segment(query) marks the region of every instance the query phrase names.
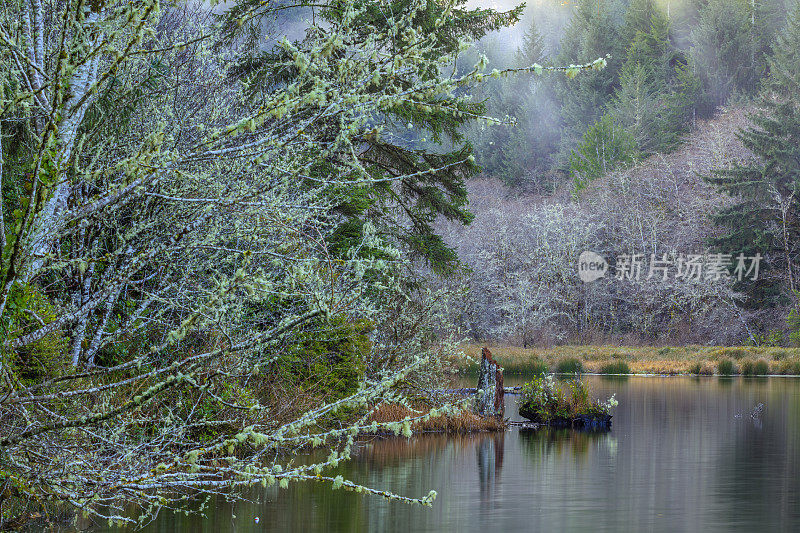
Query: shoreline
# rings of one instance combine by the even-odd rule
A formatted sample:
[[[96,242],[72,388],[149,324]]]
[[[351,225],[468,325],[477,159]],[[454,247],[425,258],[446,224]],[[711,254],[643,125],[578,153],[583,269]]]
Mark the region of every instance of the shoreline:
[[[800,377],[800,348],[736,346],[629,346],[607,345],[565,345],[546,348],[540,347],[525,348],[496,344],[486,344],[506,375],[533,375],[544,372],[559,375],[572,375],[576,373],[584,375],[629,376],[675,376],[760,377],[771,376]],[[476,371],[482,345],[474,343],[465,343],[460,346],[466,357],[453,361],[454,367],[461,373],[470,374]]]

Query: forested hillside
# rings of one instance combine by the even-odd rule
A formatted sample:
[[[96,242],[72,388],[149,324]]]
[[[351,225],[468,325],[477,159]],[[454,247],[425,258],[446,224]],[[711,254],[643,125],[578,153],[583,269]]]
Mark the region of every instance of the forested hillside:
[[[609,68],[576,79],[525,77],[494,81],[476,89],[492,113],[503,114],[512,125],[472,126],[468,134],[483,170],[482,179],[472,184],[471,209],[477,218],[469,228],[445,225],[449,238],[469,267],[461,281],[471,290],[461,325],[467,336],[526,345],[533,343],[623,341],[640,343],[791,344],[797,325],[796,292],[798,135],[796,113],[800,92],[797,81],[798,7],[778,1],[753,4],[732,0],[668,3],[646,0],[564,3],[555,13],[535,3],[517,27],[517,50],[501,45],[501,39],[484,38],[478,46],[495,66],[568,62],[586,53],[610,53]],[[575,275],[578,255],[587,249],[602,255],[615,271],[617,257],[640,259],[643,275],[633,284],[607,278],[587,285]],[[724,262],[724,275],[671,279],[648,270],[652,263],[681,268],[689,256]],[[758,279],[742,279],[737,265],[756,273],[746,258],[758,258]]]
[[[473,179],[469,184],[470,208],[476,218],[469,227],[446,225],[443,229],[447,242],[453,243],[469,269],[458,282],[466,284],[470,295],[454,315],[465,334],[477,339],[498,339],[518,345],[615,342],[657,344],[705,343],[730,344],[749,338],[748,325],[758,321],[782,328],[789,309],[782,306],[767,310],[739,309],[737,293],[727,283],[663,282],[660,276],[648,280],[646,269],[637,283],[623,283],[610,277],[586,285],[576,274],[576,259],[582,250],[593,250],[609,258],[635,250],[647,257],[675,251],[708,249],[709,241],[724,232],[713,220],[713,214],[734,202],[702,178],[720,166],[754,159],[736,135],[749,124],[744,107],[722,108],[716,118],[701,121],[677,149],[667,154],[655,154],[622,170],[611,172],[593,181],[575,198],[571,181],[550,195],[524,194],[494,178]]]
[[[484,38],[472,53],[485,53],[490,67],[522,66],[537,62],[543,65],[572,63],[587,55],[611,55],[609,68],[575,80],[522,77],[492,82],[478,89],[476,96],[485,98],[490,112],[517,120],[518,128],[474,126],[468,136],[474,143],[478,160],[488,173],[518,188],[549,192],[565,179],[573,180],[578,188],[605,172],[651,155],[672,150],[699,119],[711,118],[721,104],[754,97],[769,70],[767,57],[786,21],[787,5],[781,0],[753,3],[737,0],[662,2],[655,0],[610,0],[602,2],[579,0],[552,8],[547,4],[534,4],[516,27],[519,44],[515,51],[507,46],[507,39]]]

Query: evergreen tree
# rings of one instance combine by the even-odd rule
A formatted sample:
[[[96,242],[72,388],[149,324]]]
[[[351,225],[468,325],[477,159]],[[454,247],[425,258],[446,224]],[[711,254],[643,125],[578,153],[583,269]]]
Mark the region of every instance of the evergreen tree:
[[[473,93],[478,100],[486,102],[487,114],[496,117],[508,117],[510,124],[474,124],[470,129],[467,137],[475,146],[476,159],[486,173],[502,180],[510,186],[540,191],[551,186],[543,181],[550,173],[553,155],[557,148],[559,136],[558,104],[549,92],[549,85],[542,82],[541,78],[533,74],[522,73],[509,78],[493,79],[481,84]],[[485,39],[480,45],[488,60],[489,68],[502,68],[510,66],[529,67],[535,63],[543,64],[547,62],[542,39],[533,19],[524,35],[522,44],[511,56],[501,43],[493,39]]]
[[[764,72],[764,55],[767,50],[759,35],[763,34],[763,19],[754,13],[751,2],[744,0],[709,0],[707,4],[701,8],[697,24],[691,35],[692,46],[691,55],[697,71],[703,82],[705,91],[705,102],[699,107],[704,116],[712,113],[717,106],[723,104],[733,92],[754,93],[760,79]]]
[[[665,131],[660,108],[660,94],[654,82],[654,77],[651,69],[640,63],[634,62],[626,65],[623,69],[620,88],[617,92],[611,105],[612,112],[632,135],[638,148],[644,152],[653,152],[664,145],[662,141]]]
[[[500,145],[498,163],[501,177],[508,185],[538,192],[550,192],[554,186],[551,174],[554,158],[560,138],[560,123],[557,104],[545,84],[533,80],[531,84],[523,88],[522,101],[515,111],[516,125],[510,129],[507,141]]]
[[[627,47],[633,42],[639,32],[646,33],[650,31],[654,17],[666,18],[656,6],[652,0],[631,0],[625,12],[623,25],[620,29],[620,36]]]
[[[554,89],[561,102],[561,114],[564,124],[564,134],[562,138],[562,159],[568,159],[567,155],[589,126],[600,118],[619,85],[619,76],[625,49],[625,45],[620,37],[618,24],[613,10],[616,6],[608,2],[600,2],[596,0],[579,0],[575,12],[566,29],[561,45],[561,51],[554,61],[559,64],[566,64],[583,62],[589,57],[596,57],[610,54],[611,58],[606,69],[589,73],[574,80],[556,80]]]
[[[515,128],[512,122],[520,113],[523,105],[521,92],[535,82],[531,76],[523,74],[512,78],[507,77],[487,80],[475,88],[472,93],[475,100],[485,103],[487,115],[505,120],[505,122],[495,123],[478,122],[471,124],[467,132],[467,139],[473,144],[477,162],[484,172],[508,182],[510,181],[503,160],[503,153],[508,147]],[[518,51],[510,53],[495,39],[490,37],[482,41],[476,48],[476,54],[463,60],[469,69],[475,62],[479,54],[486,56],[488,69],[501,68],[523,64]]]
[[[656,10],[652,14],[646,26],[641,29],[637,29],[629,43],[626,55],[626,65],[639,64],[646,65],[650,71],[653,79],[669,88],[677,79],[675,68],[679,65],[686,64],[688,59],[673,44],[671,40],[671,26],[669,21],[661,11]]]
[[[591,181],[600,177],[606,173],[632,163],[638,158],[635,139],[628,129],[619,124],[612,113],[605,113],[601,118],[587,130],[578,146],[570,155],[570,169],[573,176],[576,192],[581,190]]]
[[[516,52],[516,62],[519,67],[529,66],[535,63],[541,63],[545,55],[545,48],[544,41],[537,27],[536,20],[532,18],[528,27],[523,35],[522,44]]]
[[[516,121],[516,125],[508,130],[508,136],[505,142],[496,144],[499,152],[497,163],[501,178],[509,185],[529,190],[546,191],[553,186],[547,178],[553,163],[553,156],[558,147],[560,123],[557,105],[548,85],[533,75],[516,77],[513,84],[504,87],[512,92],[513,107],[508,112]],[[546,63],[546,55],[544,43],[534,18],[523,36],[522,44],[515,54],[515,61],[518,67],[525,67],[537,63]]]
[[[656,10],[652,12],[649,26],[644,30],[637,30],[627,54],[620,78],[620,87],[609,107],[623,126],[629,128],[635,139],[639,152],[650,153],[668,150],[674,146],[682,133],[687,130],[697,83],[693,78],[684,55],[673,46],[670,40],[669,22],[661,12]],[[628,20],[634,19],[629,15]]]
[[[736,165],[716,172],[708,179],[740,201],[720,211],[715,217],[716,221],[727,229],[727,233],[713,241],[716,248],[727,253],[742,252],[749,257],[759,253],[769,258],[770,271],[764,271],[760,281],[747,287],[753,307],[771,305],[781,288],[797,289],[795,268],[800,250],[800,3],[789,17],[788,26],[776,42],[773,54],[768,60],[770,73],[760,99],[759,111],[751,117],[753,126],[741,132],[742,143],[757,157],[752,163]]]
[[[337,212],[344,218],[331,247],[346,254],[353,244],[362,242],[366,224],[373,226],[385,237],[399,242],[411,256],[423,259],[438,272],[448,272],[457,265],[457,254],[433,231],[433,222],[439,216],[466,224],[473,218],[467,209],[466,179],[478,171],[471,145],[463,139],[462,128],[485,111],[485,104],[465,98],[461,93],[448,96],[437,95],[385,109],[383,115],[374,117],[374,129],[361,137],[360,160],[374,180],[373,184],[361,184],[357,187],[345,184],[330,193],[342,200]],[[463,7],[467,0],[458,0],[451,7],[432,1],[420,6],[410,0],[394,0],[388,3],[365,2],[361,11],[353,13],[337,8],[335,1],[318,15],[321,20],[306,32],[324,32],[322,24],[336,24],[345,17],[355,16],[365,30],[364,40],[375,40],[375,50],[396,50],[415,45],[421,36],[397,32],[398,21],[403,20],[406,27],[420,28],[436,42],[425,50],[425,66],[413,72],[399,71],[390,79],[374,79],[369,82],[375,93],[391,88],[399,92],[418,83],[437,80],[447,57],[454,61],[463,41],[477,39],[492,31],[516,22],[521,14],[521,7],[504,13],[482,8],[470,9]],[[290,83],[295,78],[298,67],[285,50],[281,49],[257,52],[237,69],[238,76],[256,90],[262,84]],[[235,21],[249,10],[259,10],[260,0],[238,0],[237,4],[227,15]],[[242,31],[231,26],[231,38]],[[420,141],[423,137],[429,141],[425,148]],[[342,61],[344,57],[331,57],[331,61]],[[327,169],[320,167],[314,171],[324,173]],[[258,51],[258,42],[252,44]]]

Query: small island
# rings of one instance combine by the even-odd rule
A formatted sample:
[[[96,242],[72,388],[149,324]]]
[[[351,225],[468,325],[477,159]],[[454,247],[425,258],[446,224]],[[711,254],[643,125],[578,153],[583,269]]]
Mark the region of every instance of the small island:
[[[538,425],[545,425],[553,427],[595,430],[610,430],[612,416],[609,411],[619,403],[613,395],[605,401],[591,399],[587,385],[578,378],[560,386],[555,383],[552,375],[541,375],[522,385],[519,406],[520,415]]]

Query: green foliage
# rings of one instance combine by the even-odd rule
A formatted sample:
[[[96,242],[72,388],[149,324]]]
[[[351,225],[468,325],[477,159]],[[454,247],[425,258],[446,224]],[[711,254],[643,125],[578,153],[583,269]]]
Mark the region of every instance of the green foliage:
[[[579,374],[583,372],[583,364],[581,359],[577,358],[568,357],[563,359],[559,360],[556,366],[556,373],[563,374]]]
[[[800,375],[800,360],[794,359],[788,359],[782,361],[778,367],[777,373],[784,375]]]
[[[724,347],[714,350],[710,355],[714,358],[719,359],[726,358],[730,358],[735,360],[739,360],[746,357],[753,355],[751,351],[745,348],[735,347]]]
[[[612,104],[613,114],[626,131],[632,134],[637,150],[647,153],[651,153],[674,145],[678,132],[670,130],[667,126],[662,107],[662,87],[656,83],[649,67],[640,63],[634,63],[624,66],[621,76],[620,88],[615,95]]]
[[[633,35],[620,76],[620,86],[609,106],[617,119],[633,134],[638,150],[645,154],[668,151],[676,145],[681,134],[688,130],[690,114],[696,97],[698,81],[694,77],[685,57],[675,48],[670,39],[670,23],[660,11],[649,9],[650,17],[645,25],[644,20],[636,23],[639,27]],[[629,6],[629,11],[635,9],[636,1]]]
[[[57,377],[69,368],[70,363],[67,352],[68,341],[60,328],[49,333],[37,341],[4,354],[17,378],[27,385],[47,378]],[[3,314],[3,322],[1,326],[4,332],[3,338],[13,340],[39,328],[43,324],[48,324],[59,318],[60,312],[39,289],[30,285],[16,284],[10,292],[6,306],[7,312]]]
[[[572,80],[555,80],[555,88],[561,102],[561,115],[565,124],[565,142],[569,144],[581,136],[588,126],[599,120],[618,86],[621,63],[627,45],[620,36],[617,20],[612,10],[615,6],[613,2],[605,2],[599,3],[594,0],[579,0],[573,15],[565,31],[561,44],[561,51],[555,58],[556,64],[567,64],[581,62],[583,58],[604,56],[608,53],[612,56],[607,68],[597,72],[591,72]]]
[[[722,359],[717,363],[717,368],[719,375],[724,376],[729,376],[735,373],[735,366],[732,360],[728,359]]]
[[[630,369],[628,364],[624,361],[615,361],[604,364],[600,369],[598,373],[605,374],[631,374]]]
[[[789,352],[786,350],[774,350],[771,355],[772,359],[775,361],[780,361],[787,358],[789,356]]]
[[[467,225],[473,218],[467,207],[465,180],[478,171],[471,144],[465,140],[461,129],[485,112],[485,103],[465,98],[463,94],[421,91],[409,99],[397,99],[367,121],[372,130],[359,135],[359,160],[371,181],[357,186],[347,183],[336,189],[342,200],[335,210],[345,218],[334,242],[338,254],[360,244],[359,233],[365,222],[369,222],[379,234],[397,244],[413,258],[422,259],[438,273],[452,273],[458,264],[457,254],[434,232],[433,223],[439,217]],[[318,14],[328,24],[340,24],[354,15],[353,25],[369,30],[363,38],[380,38],[386,48],[419,47],[420,33],[430,42],[417,69],[396,69],[391,76],[373,78],[368,89],[374,93],[399,93],[414,85],[436,80],[448,63],[445,59],[455,60],[464,38],[478,39],[490,32],[514,23],[519,19],[521,8],[515,8],[503,13],[485,9],[464,8],[465,0],[446,5],[433,2],[421,6],[407,0],[394,0],[384,4],[365,3],[356,15],[333,5]],[[278,48],[244,59],[233,71],[253,87],[291,81],[301,77],[289,50]],[[261,3],[254,0],[238,0],[226,16],[232,20],[250,8],[258,9]],[[396,34],[395,26],[400,19],[416,28],[414,32]],[[335,65],[340,58],[331,56],[328,60]],[[398,219],[392,212],[401,213],[406,222]],[[356,174],[350,179],[363,181],[363,176]],[[237,30],[231,25],[231,39]]]
[[[710,0],[700,8],[698,21],[691,35],[692,44],[691,55],[697,71],[703,82],[707,102],[699,108],[702,114],[709,114],[735,91],[755,92],[758,82],[764,71],[763,55],[766,51],[765,45],[758,36],[764,34],[762,30],[762,17],[753,15],[750,3],[744,0]],[[755,17],[756,24],[752,24]]]
[[[94,362],[97,366],[106,367],[111,367],[131,360],[142,355],[142,351],[147,347],[157,342],[158,338],[165,333],[154,328],[146,331],[139,331],[132,333],[122,332],[117,340],[105,345],[96,353]],[[116,328],[111,327],[112,330],[116,333]]]
[[[536,414],[536,418],[545,423],[555,418],[568,418],[572,413],[571,406],[561,387],[555,384],[551,377],[543,376],[534,379],[522,385],[520,403],[520,412],[531,412]]]
[[[559,129],[558,106],[553,97],[551,86],[542,80],[535,73],[523,72],[512,76],[486,80],[474,91],[474,99],[485,101],[488,114],[506,122],[498,123],[476,123],[468,130],[467,135],[474,146],[476,159],[485,173],[499,178],[509,185],[529,190],[551,190],[547,178],[553,164],[553,156],[558,147]],[[504,49],[501,42],[488,38],[479,45],[487,60],[487,68],[528,67],[534,64],[546,64],[548,60],[545,55],[543,41],[533,20],[524,35],[522,44],[513,55]],[[461,59],[462,68],[469,69],[478,60],[475,53]]]
[[[584,381],[577,379],[569,383],[570,393],[570,403],[574,411],[578,413],[587,413],[592,412],[596,409],[601,411],[595,403],[591,401],[589,388]]]
[[[766,360],[762,359],[755,361],[751,359],[742,360],[740,371],[742,375],[746,376],[767,375],[769,372],[769,365]]]
[[[602,176],[607,172],[620,168],[633,163],[639,155],[634,137],[611,113],[606,113],[584,133],[583,139],[570,156],[570,169],[573,176],[576,191],[583,189],[588,183]]]
[[[789,336],[789,340],[792,345],[796,346],[800,346],[800,311],[797,307],[793,307],[790,311],[787,319],[787,323],[790,329]]]
[[[748,339],[749,343],[755,346],[782,346],[786,345],[786,336],[783,330],[774,328],[764,332],[753,332],[753,339]],[[791,323],[787,317],[787,321],[791,328]],[[791,333],[789,340],[791,343]]]
[[[753,125],[740,133],[743,145],[755,155],[755,159],[716,171],[706,179],[738,200],[731,205],[723,208],[715,214],[714,220],[727,231],[711,243],[716,249],[730,253],[740,251],[747,256],[765,255],[773,251],[780,252],[771,255],[769,268],[754,283],[746,279],[737,287],[750,297],[744,304],[753,307],[769,307],[781,302],[781,292],[785,294],[787,269],[796,265],[800,251],[800,228],[794,222],[800,215],[800,122],[800,7],[795,7],[785,30],[776,42],[773,53],[769,60],[770,74],[759,102],[759,111],[751,117]],[[790,322],[796,322],[796,315],[791,315]]]
[[[651,29],[655,20],[667,19],[665,16],[652,0],[631,0],[625,11],[623,23],[620,29],[620,36],[624,43],[633,43],[640,34],[647,34]],[[630,60],[630,50],[628,50],[627,60]]]
[[[272,366],[273,371],[277,374],[276,379],[285,386],[327,398],[339,399],[355,392],[362,380],[366,369],[366,360],[372,349],[372,343],[369,336],[375,327],[373,323],[365,320],[349,321],[344,316],[337,316],[328,321],[321,320],[311,324],[297,336]]]
[[[549,372],[549,368],[546,362],[540,359],[535,359],[530,363],[525,371],[535,375],[546,374]]]
[[[0,157],[2,170],[0,188],[1,193],[0,200],[0,207],[2,211],[5,228],[1,228],[5,233],[8,244],[12,243],[15,235],[20,225],[20,218],[28,204],[28,196],[31,191],[31,181],[29,177],[31,161],[24,149],[30,138],[31,132],[24,123],[12,123],[10,127],[5,123],[0,132],[3,136],[1,144],[2,150]],[[0,250],[0,254],[8,254],[10,249]],[[0,91],[7,90],[7,87],[0,87]]]
[[[688,370],[690,374],[695,375],[699,375],[702,373],[703,367],[702,363],[698,361],[689,366],[689,370]]]
[[[85,118],[88,129],[100,128],[107,135],[112,135],[129,127],[137,112],[141,111],[141,102],[169,88],[170,81],[168,77],[170,73],[170,67],[164,59],[156,56],[148,59],[148,63],[143,71],[145,75],[135,81],[133,85],[123,76],[112,75],[99,94],[95,105],[90,107]]]
[[[522,43],[516,52],[516,63],[520,66],[530,66],[536,63],[543,63],[545,56],[545,49],[544,42],[537,26],[535,19],[531,19],[530,24],[523,34]]]
[[[592,399],[587,385],[579,379],[574,380],[565,385],[558,386],[551,376],[540,376],[522,385],[519,407],[521,415],[537,422],[546,423],[558,420],[571,419],[581,415],[608,415],[612,407],[616,405],[616,401],[613,396],[605,402]]]

